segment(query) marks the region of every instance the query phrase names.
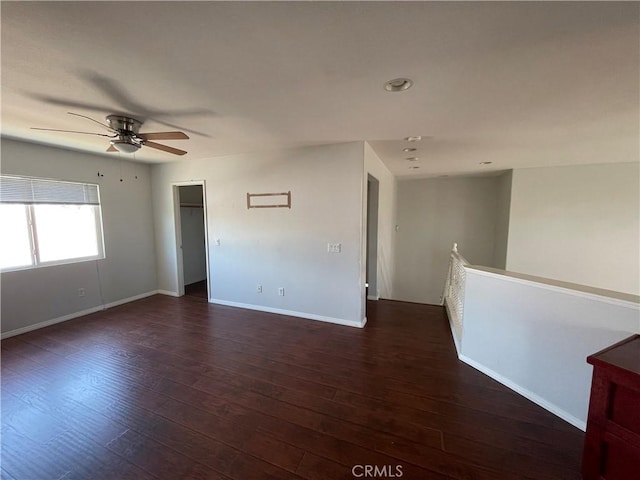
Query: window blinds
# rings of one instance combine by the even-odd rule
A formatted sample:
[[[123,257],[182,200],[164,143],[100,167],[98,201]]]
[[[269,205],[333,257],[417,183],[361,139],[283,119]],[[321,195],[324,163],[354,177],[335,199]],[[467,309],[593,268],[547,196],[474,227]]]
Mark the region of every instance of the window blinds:
[[[37,204],[64,204],[87,205],[100,205],[98,185],[32,178],[8,176],[0,176],[0,203]]]

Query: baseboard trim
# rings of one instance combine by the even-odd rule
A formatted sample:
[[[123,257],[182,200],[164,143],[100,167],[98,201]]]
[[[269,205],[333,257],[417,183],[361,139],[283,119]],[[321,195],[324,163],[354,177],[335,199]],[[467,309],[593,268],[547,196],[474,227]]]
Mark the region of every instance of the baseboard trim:
[[[427,303],[414,301],[400,300],[401,299],[386,298],[380,297],[379,300],[383,301],[401,303],[420,305],[427,306],[433,306],[442,307],[442,304],[438,303],[438,304]]]
[[[128,303],[155,295],[159,293],[159,291],[156,290],[137,295],[105,304],[103,305],[103,309],[107,309],[111,308]]]
[[[100,311],[104,309],[102,305],[100,305],[95,307],[70,314],[30,325],[6,332],[1,334],[0,338],[3,339],[22,334],[59,323],[83,316]]]
[[[157,294],[159,291],[152,291],[101,305],[59,317],[23,327],[0,334],[0,339],[4,339],[53,325],[94,313],[137,300]]]
[[[368,297],[367,295],[367,300],[372,300],[377,301],[381,298],[379,296],[369,295]]]
[[[586,422],[581,420],[536,394],[477,362],[464,355],[459,355],[460,360],[502,384],[533,402],[569,423],[582,431],[586,431]]]
[[[258,311],[283,315],[319,321],[358,328],[363,328],[366,322],[366,318],[360,321],[355,321],[307,313],[275,308],[271,307],[241,303],[212,298],[208,301],[215,304]]]
[[[176,292],[169,291],[165,290],[158,290],[154,293],[170,296],[175,297],[180,297],[180,295]]]

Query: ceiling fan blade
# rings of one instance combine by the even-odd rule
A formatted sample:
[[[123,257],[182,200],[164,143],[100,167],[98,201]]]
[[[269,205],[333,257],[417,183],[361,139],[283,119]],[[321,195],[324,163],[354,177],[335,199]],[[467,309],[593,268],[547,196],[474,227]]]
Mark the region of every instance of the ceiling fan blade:
[[[117,132],[117,130],[108,125],[98,121],[90,117],[84,115],[71,112],[66,112],[70,115],[71,115],[87,119],[106,128],[107,129],[114,132]]]
[[[118,152],[118,150],[112,145],[110,145],[108,149],[107,148],[106,152]]]
[[[164,132],[142,133],[138,134],[137,136],[145,140],[176,140],[189,139],[189,136],[182,132],[178,131],[174,131],[172,132]]]
[[[156,149],[160,150],[177,155],[183,155],[187,153],[187,151],[182,150],[178,149],[165,145],[149,141],[145,141],[142,146],[147,146]]]
[[[82,134],[93,135],[102,136],[110,138],[114,138],[118,136],[116,135],[109,135],[100,133],[86,132],[77,131],[65,130],[56,129],[42,128],[32,127],[30,128],[35,130],[50,131],[56,132],[71,133]]]
[[[204,132],[194,130],[186,128],[182,126],[176,125],[163,120],[161,118],[157,117],[151,117],[150,115],[149,119],[153,120],[158,123],[159,123],[168,127],[180,129],[193,134],[209,138],[211,137],[211,135]]]

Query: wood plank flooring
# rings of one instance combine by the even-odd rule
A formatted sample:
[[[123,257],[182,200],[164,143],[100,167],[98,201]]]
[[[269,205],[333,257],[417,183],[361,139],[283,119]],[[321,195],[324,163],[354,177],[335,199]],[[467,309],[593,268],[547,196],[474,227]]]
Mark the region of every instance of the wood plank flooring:
[[[185,295],[192,296],[201,297],[199,298],[207,299],[207,279],[202,281],[196,282],[191,284],[185,285]]]
[[[370,302],[365,330],[209,304],[196,296],[175,297],[155,296],[2,341],[2,440],[1,477],[8,480],[153,479],[352,479],[368,465],[377,466],[383,478],[430,479],[486,480],[519,479],[579,479],[583,433],[456,359],[445,313],[441,307],[386,301]]]

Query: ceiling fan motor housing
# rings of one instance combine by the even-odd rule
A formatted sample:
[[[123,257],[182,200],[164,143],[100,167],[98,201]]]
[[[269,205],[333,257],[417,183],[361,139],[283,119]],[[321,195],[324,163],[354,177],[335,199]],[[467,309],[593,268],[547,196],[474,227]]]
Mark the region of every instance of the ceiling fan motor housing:
[[[142,124],[140,121],[129,117],[118,115],[108,115],[106,118],[109,124],[118,134],[118,138],[110,141],[111,145],[119,151],[123,153],[132,153],[141,148],[142,143],[137,135]]]
[[[121,134],[132,135],[137,135],[142,124],[142,122],[133,118],[119,115],[108,115],[106,119],[111,127],[116,130]]]

